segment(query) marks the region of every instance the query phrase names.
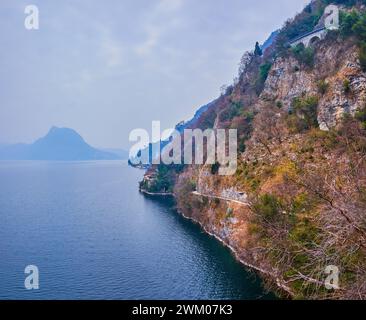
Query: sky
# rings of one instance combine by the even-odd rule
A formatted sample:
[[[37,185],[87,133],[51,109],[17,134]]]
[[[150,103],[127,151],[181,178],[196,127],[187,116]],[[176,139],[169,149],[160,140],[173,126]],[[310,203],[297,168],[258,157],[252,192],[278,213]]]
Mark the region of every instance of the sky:
[[[237,73],[239,61],[244,52],[253,49],[256,41],[264,42],[273,31],[281,27],[286,20],[302,10],[309,0],[89,0],[0,0],[0,144],[21,142],[29,143],[46,134],[52,126],[72,128],[82,135],[87,142],[96,147],[129,149],[129,132],[134,129],[143,128],[151,132],[151,122],[155,120],[161,121],[162,130],[174,127],[179,122],[191,118],[196,110],[219,96],[221,86],[232,82]],[[23,24],[27,16],[24,11],[27,5],[36,5],[39,10],[39,30],[27,30]]]

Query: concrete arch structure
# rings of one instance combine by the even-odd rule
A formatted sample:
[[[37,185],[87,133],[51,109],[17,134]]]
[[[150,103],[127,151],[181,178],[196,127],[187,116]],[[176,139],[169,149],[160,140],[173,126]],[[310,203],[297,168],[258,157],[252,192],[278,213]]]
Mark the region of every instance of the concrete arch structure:
[[[315,30],[307,34],[301,36],[291,41],[290,44],[292,47],[296,47],[297,45],[302,44],[306,47],[307,47],[315,43],[316,42],[324,39],[328,31],[326,28],[320,28],[322,29]]]
[[[311,38],[309,42],[310,47],[311,46],[315,44],[316,43],[322,39],[318,36],[315,36]]]
[[[289,43],[291,47],[295,47],[300,44],[302,44],[306,47],[314,44],[318,41],[324,39],[327,34],[329,30],[339,30],[339,10],[338,6],[334,5],[328,5],[325,9],[323,16],[320,21],[317,28],[310,32],[302,35],[290,41]]]

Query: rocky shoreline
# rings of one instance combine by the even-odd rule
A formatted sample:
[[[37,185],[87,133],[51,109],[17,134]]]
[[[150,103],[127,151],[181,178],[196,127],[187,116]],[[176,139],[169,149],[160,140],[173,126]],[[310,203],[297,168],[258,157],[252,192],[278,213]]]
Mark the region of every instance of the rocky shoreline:
[[[156,197],[174,197],[174,194],[172,193],[162,193],[164,192],[158,193],[150,192],[143,189],[138,190],[143,194]]]
[[[178,210],[178,213],[184,217],[184,218],[189,220],[197,224],[201,227],[204,232],[213,237],[217,240],[224,246],[228,248],[232,253],[237,261],[241,263],[244,266],[257,272],[263,276],[261,277],[267,277],[271,280],[275,282],[278,288],[284,296],[289,297],[287,298],[292,298],[294,295],[290,288],[274,274],[272,272],[263,269],[250,263],[239,256],[239,254],[235,248],[228,243],[222,238],[218,235],[212,232],[210,232],[204,224],[198,220],[192,217],[189,217],[182,212],[183,211]]]
[[[208,230],[207,226],[205,226],[202,222],[197,219],[188,216],[183,212],[181,210],[177,210],[178,213],[186,219],[192,221],[193,223],[198,224],[205,233],[219,241],[221,244],[229,249],[237,261],[241,263],[245,267],[250,269],[258,273],[263,277],[266,277],[276,284],[278,288],[282,295],[290,298],[294,296],[290,288],[273,273],[260,267],[246,261],[240,256],[237,250],[224,239],[219,235],[212,232]],[[172,197],[175,199],[174,193],[156,193],[145,191],[147,190],[140,189],[140,192],[147,196],[158,197]]]

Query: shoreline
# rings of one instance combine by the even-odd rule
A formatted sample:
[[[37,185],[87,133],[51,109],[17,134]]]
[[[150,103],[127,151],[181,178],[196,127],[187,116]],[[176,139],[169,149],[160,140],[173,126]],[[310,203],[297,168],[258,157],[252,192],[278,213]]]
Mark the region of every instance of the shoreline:
[[[236,260],[244,266],[265,276],[270,278],[277,285],[278,289],[291,298],[294,296],[294,295],[290,288],[284,283],[274,274],[270,271],[263,269],[248,262],[242,259],[236,249],[229,244],[223,239],[219,236],[207,230],[206,226],[195,218],[186,216],[183,212],[177,209],[177,213],[181,215],[184,218],[191,221],[196,224],[198,224],[205,233],[219,241],[223,246],[228,248],[231,252]],[[146,195],[153,197],[172,197],[175,199],[175,193],[157,193],[149,192],[143,189],[139,189],[140,192]],[[248,205],[248,204],[240,202],[241,205]],[[222,200],[232,201],[228,199],[224,199]],[[196,195],[199,193],[193,193]]]
[[[279,289],[286,293],[288,296],[293,297],[293,294],[289,287],[282,283],[281,280],[272,273],[269,271],[265,270],[250,263],[246,261],[239,257],[237,250],[227,243],[221,238],[217,235],[207,230],[207,228],[199,221],[191,217],[186,216],[184,213],[179,210],[176,211],[186,219],[191,221],[194,223],[199,225],[205,233],[213,237],[220,242],[223,246],[228,248],[231,252],[237,261],[246,267],[258,272],[266,276],[268,276],[273,280],[275,280],[275,282]]]
[[[155,197],[174,197],[174,194],[172,193],[156,193],[145,191],[147,190],[140,189],[139,191],[144,194],[147,195]]]

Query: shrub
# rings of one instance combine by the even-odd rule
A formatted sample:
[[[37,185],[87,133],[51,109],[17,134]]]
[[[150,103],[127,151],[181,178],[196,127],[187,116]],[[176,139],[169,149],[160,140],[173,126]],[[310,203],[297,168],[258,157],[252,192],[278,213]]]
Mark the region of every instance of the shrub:
[[[215,175],[219,172],[220,166],[221,165],[217,162],[211,166],[211,174],[213,175]]]
[[[295,98],[293,102],[292,109],[292,113],[288,117],[287,122],[290,130],[296,132],[302,132],[309,129],[313,128],[317,128],[319,125],[317,119],[317,114],[318,98],[315,96],[310,96],[306,97]]]
[[[255,89],[257,94],[259,95],[263,89],[264,88],[264,84],[268,77],[270,69],[271,69],[273,63],[267,62],[259,66],[259,72],[255,85]]]
[[[353,35],[354,33],[353,26],[357,23],[359,19],[359,15],[357,11],[355,10],[354,10],[349,13],[347,13],[343,11],[340,12],[340,33],[343,37],[347,37]]]
[[[307,247],[308,249],[313,248],[317,241],[317,237],[319,233],[319,229],[309,220],[305,218],[306,219],[300,219],[292,229],[289,234],[289,238],[294,242],[298,244],[302,247]]]
[[[314,63],[315,51],[312,47],[306,47],[302,44],[298,44],[295,48],[292,48],[292,52],[294,56],[298,61],[299,63],[308,67],[313,67]]]
[[[366,72],[366,42],[364,41],[360,43],[359,54],[359,59],[361,68],[363,72]]]
[[[359,44],[359,58],[361,67],[364,72],[366,71],[366,13],[362,13],[364,14],[359,14],[358,18],[356,22],[353,21],[354,24],[352,28],[353,34],[357,37],[359,41],[358,46]]]
[[[341,17],[340,32],[343,37],[347,37],[354,36],[357,38],[359,49],[359,58],[361,67],[364,72],[366,71],[366,13],[360,13],[355,10],[351,11],[353,12],[347,13],[341,13]]]
[[[261,216],[266,220],[271,220],[276,219],[281,211],[281,205],[280,201],[276,196],[269,194],[265,194],[260,196],[254,205],[254,209],[257,214]]]
[[[323,8],[321,7],[313,10],[311,5],[308,5],[305,9],[303,13],[299,14],[293,21],[289,20],[286,24],[282,31],[284,36],[284,40],[287,41],[305,33],[309,32],[314,29],[320,18],[323,12]]]
[[[263,54],[262,50],[258,42],[256,42],[255,46],[254,55],[257,56],[262,56]]]
[[[360,41],[366,40],[366,13],[358,14],[358,18],[356,18],[356,14],[353,13],[352,16],[353,14],[355,20],[351,22],[353,22],[354,23],[352,27],[352,31],[354,35],[356,35],[359,40],[362,40]]]
[[[324,80],[320,80],[320,82],[319,80],[317,84],[318,90],[318,92],[322,95],[324,95],[327,91],[329,87],[329,84]]]
[[[347,7],[350,7],[355,5],[360,1],[358,0],[324,0],[324,2],[326,5],[333,4],[343,5]]]
[[[277,101],[276,103],[276,107],[280,109],[283,108],[283,104],[282,101]]]
[[[362,123],[363,128],[366,129],[366,107],[363,107],[363,108],[357,111],[355,115],[355,118]]]
[[[318,129],[312,129],[309,133],[308,135],[309,143],[316,143],[321,145],[326,150],[331,150],[335,148],[339,145],[339,141],[337,137],[338,135],[336,131],[334,130],[326,131],[322,131]]]
[[[245,118],[247,122],[247,123],[251,124],[254,119],[255,115],[253,111],[246,111],[242,113],[243,117],[245,117]]]
[[[240,138],[239,141],[238,146],[238,150],[240,153],[244,153],[246,149],[246,141],[247,139]]]
[[[224,110],[220,115],[220,121],[224,122],[227,121],[231,121],[232,119],[240,114],[240,110],[242,107],[242,103],[240,102],[232,102],[229,107]]]
[[[264,83],[266,80],[269,74],[270,68],[271,70],[272,64],[269,62],[260,65],[259,72],[259,77],[260,81]]]
[[[349,79],[345,79],[343,82],[343,87],[345,94],[349,94],[351,91],[350,81]]]
[[[229,218],[233,217],[234,209],[232,208],[228,208],[226,212],[226,217]]]
[[[221,201],[219,198],[214,198],[214,203],[216,206],[220,205]]]
[[[151,183],[147,183],[145,180],[140,183],[140,188],[150,192],[172,192],[174,187],[176,173],[181,172],[184,168],[184,166],[176,165],[169,165],[159,164],[156,169],[156,173],[155,177]]]

